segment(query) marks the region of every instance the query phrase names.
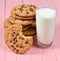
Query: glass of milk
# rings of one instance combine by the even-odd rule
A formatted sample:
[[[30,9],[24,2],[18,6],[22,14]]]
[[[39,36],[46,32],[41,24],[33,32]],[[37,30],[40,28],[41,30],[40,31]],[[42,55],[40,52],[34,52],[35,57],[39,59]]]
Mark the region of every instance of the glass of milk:
[[[52,8],[40,8],[36,9],[36,22],[37,36],[37,41],[38,45],[44,48],[47,47],[51,46],[51,45],[53,41],[55,31],[55,27],[56,17],[56,10]]]

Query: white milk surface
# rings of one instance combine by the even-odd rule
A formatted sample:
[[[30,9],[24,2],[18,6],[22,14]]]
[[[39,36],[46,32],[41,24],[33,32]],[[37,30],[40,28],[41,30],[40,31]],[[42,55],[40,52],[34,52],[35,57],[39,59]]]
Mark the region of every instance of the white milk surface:
[[[38,41],[39,41],[44,44],[50,44],[53,40],[55,28],[55,25],[56,13],[55,9],[47,8],[40,8],[42,9],[37,9],[36,12],[36,23],[37,33],[37,37]]]

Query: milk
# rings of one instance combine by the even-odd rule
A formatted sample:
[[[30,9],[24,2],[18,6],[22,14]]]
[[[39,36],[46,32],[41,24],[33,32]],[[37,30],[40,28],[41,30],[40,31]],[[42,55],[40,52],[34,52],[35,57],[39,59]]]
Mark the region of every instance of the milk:
[[[38,45],[40,43],[48,45],[47,44],[53,43],[52,42],[54,37],[55,29],[55,24],[56,20],[55,22],[56,16],[56,10],[51,8],[39,8],[41,9],[37,9],[36,12],[36,23],[37,35]]]

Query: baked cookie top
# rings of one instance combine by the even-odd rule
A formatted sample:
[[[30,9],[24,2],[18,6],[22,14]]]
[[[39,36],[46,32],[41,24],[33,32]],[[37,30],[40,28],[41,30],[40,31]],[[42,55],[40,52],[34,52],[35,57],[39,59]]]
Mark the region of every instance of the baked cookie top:
[[[11,12],[13,16],[14,15],[15,15],[19,17],[25,17],[30,16],[28,17],[35,16],[36,12],[36,6],[32,5],[18,5],[14,7]]]
[[[9,27],[9,29],[5,34],[5,41],[8,47],[14,52],[18,54],[20,54],[24,53],[30,49],[33,43],[33,38],[31,36],[27,36],[27,37],[22,34],[21,29],[21,25],[20,27],[17,25],[11,25],[13,26]]]
[[[21,38],[21,35],[16,36],[10,38],[14,39],[12,40],[10,39],[6,40],[6,43],[9,48],[14,52],[18,54],[22,54],[28,51],[31,47],[33,43],[33,39],[34,38],[30,37]],[[9,35],[5,35],[8,37],[9,37]]]

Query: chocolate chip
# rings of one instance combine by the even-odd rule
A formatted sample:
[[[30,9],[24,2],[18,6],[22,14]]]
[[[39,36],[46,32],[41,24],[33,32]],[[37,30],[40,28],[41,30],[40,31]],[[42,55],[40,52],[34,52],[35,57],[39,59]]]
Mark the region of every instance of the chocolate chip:
[[[18,47],[18,45],[15,46]]]
[[[17,42],[17,40],[15,40],[14,43],[15,45]]]
[[[15,32],[12,33],[15,34]]]
[[[16,39],[16,37],[14,37],[13,40],[14,42]]]
[[[14,36],[14,34],[11,35]]]
[[[22,44],[20,47],[21,48],[23,48]]]
[[[29,12],[26,12],[26,14],[29,14]]]
[[[18,33],[17,33],[16,36],[20,34]]]
[[[12,36],[14,36],[15,32],[13,32]]]
[[[19,50],[16,50],[16,52],[19,52]]]
[[[25,44],[28,44],[28,41],[26,41]]]
[[[11,35],[14,36],[14,34]]]
[[[17,42],[17,40],[14,41]]]
[[[16,48],[13,49],[16,50]]]
[[[16,44],[16,42],[12,43],[15,44]]]
[[[25,39],[23,37],[19,37],[19,39]]]
[[[10,42],[12,42],[11,40]]]
[[[14,24],[9,21],[9,22],[12,26]]]
[[[18,33],[13,32],[12,36],[14,36],[15,35],[16,36],[20,34]]]
[[[30,7],[29,11],[30,10],[31,12],[35,12],[32,10],[34,9]]]
[[[16,11],[18,9],[13,9]]]
[[[20,7],[23,8],[25,6],[23,5]]]
[[[14,48],[14,45],[12,45],[10,46]]]
[[[18,8],[22,13],[23,9],[21,8]]]

